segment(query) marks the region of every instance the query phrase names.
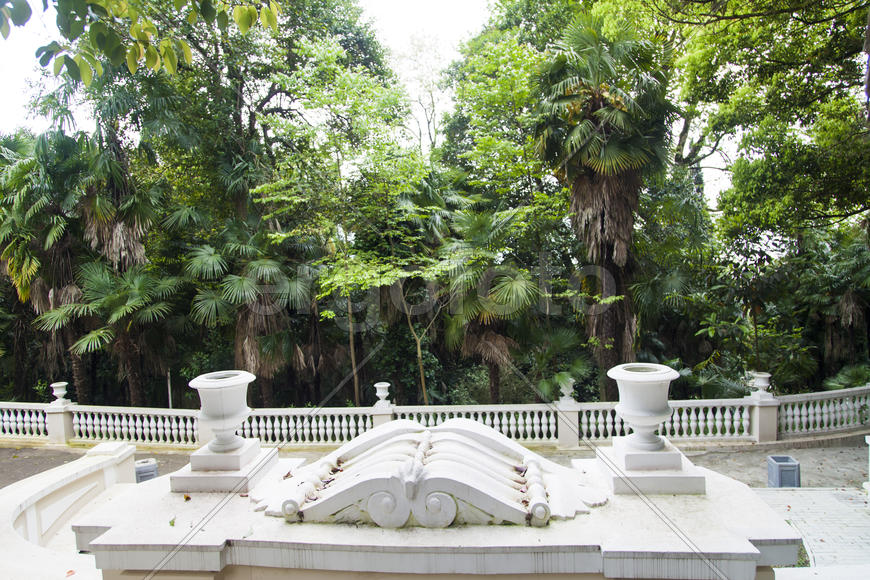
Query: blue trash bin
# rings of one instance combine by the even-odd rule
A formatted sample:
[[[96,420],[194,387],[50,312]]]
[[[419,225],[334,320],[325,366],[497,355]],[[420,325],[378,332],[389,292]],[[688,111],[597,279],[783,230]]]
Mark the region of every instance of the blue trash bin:
[[[767,458],[768,468],[768,487],[778,488],[783,487],[800,487],[800,463],[791,456],[779,455],[774,455]]]

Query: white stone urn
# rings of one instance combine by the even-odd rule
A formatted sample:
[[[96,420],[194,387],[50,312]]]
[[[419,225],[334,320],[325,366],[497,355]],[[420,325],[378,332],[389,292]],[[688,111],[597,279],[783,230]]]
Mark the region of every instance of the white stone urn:
[[[244,439],[234,433],[251,412],[246,399],[248,386],[256,377],[249,372],[237,370],[228,370],[203,374],[190,381],[189,385],[198,391],[201,403],[201,408],[198,419],[211,429],[215,437],[208,445],[208,449],[216,453],[228,452],[240,448],[244,443]]]
[[[390,383],[381,381],[374,384],[374,386],[378,400],[374,403],[374,408],[381,409],[386,408],[390,408],[390,401],[388,400]]]
[[[614,410],[634,432],[626,438],[626,443],[632,448],[645,451],[655,451],[663,448],[664,442],[655,432],[660,424],[671,416],[672,410],[668,404],[668,391],[670,382],[679,377],[679,372],[664,365],[651,363],[627,363],[611,368],[606,374],[617,382],[619,393],[619,401]]]
[[[65,398],[67,391],[68,382],[55,382],[50,384],[51,389],[55,399],[51,404],[57,406],[64,405],[70,402],[69,400]]]
[[[771,374],[766,372],[752,371],[748,373],[752,381],[752,387],[761,392],[766,392],[770,386]]]

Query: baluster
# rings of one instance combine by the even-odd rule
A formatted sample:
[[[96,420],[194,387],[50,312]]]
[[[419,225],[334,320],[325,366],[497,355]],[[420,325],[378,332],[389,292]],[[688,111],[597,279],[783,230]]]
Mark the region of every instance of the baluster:
[[[28,409],[23,409],[20,413],[22,417],[22,428],[21,435],[31,435],[31,411]]]
[[[340,436],[340,440],[343,442],[349,440],[348,436],[349,432],[348,417],[343,414],[338,417],[338,431],[337,436]]]
[[[792,429],[793,425],[793,404],[786,404],[785,414],[783,412],[784,418],[784,423],[782,431],[785,433],[790,433],[794,430]]]
[[[831,430],[832,427],[831,422],[831,413],[833,401],[831,400],[820,401],[819,414],[820,412],[819,423],[820,429],[827,431]]]
[[[616,426],[615,430],[612,435],[616,436],[621,437],[629,434],[626,433],[625,424],[620,416],[614,413],[613,420]]]
[[[716,407],[715,412],[714,418],[715,428],[715,435],[718,436],[723,433],[723,419],[720,407]]]
[[[294,442],[299,442],[304,441],[305,420],[304,416],[297,416],[295,415],[290,417],[292,421],[292,427],[289,435],[289,439]]]
[[[338,422],[338,416],[334,415],[325,415],[321,418],[325,428],[325,439],[331,442],[336,441],[339,435]]]
[[[683,407],[679,409],[679,414],[677,418],[677,433],[682,437],[687,437],[691,435],[687,432],[688,428],[688,420],[687,409]]]
[[[80,417],[79,413],[74,412],[72,417],[73,429],[73,434],[74,438],[81,438],[80,427]]]
[[[328,441],[326,437],[327,429],[326,422],[324,417],[316,416],[315,418],[315,422],[317,426],[317,442],[326,442]]]
[[[690,437],[697,437],[703,434],[698,432],[698,407],[692,407],[689,413],[689,425]]]
[[[661,424],[659,432],[661,436],[670,437],[674,437],[678,436],[676,432],[674,416],[678,413],[678,409],[672,407],[671,415]]]
[[[22,410],[18,409],[15,414],[16,420],[16,434],[22,434],[23,432],[24,423]]]
[[[808,432],[810,424],[809,421],[809,405],[804,401],[800,408],[800,416],[801,432]]]
[[[854,411],[853,400],[850,396],[842,401],[843,407],[843,411],[844,419],[842,427],[849,427],[855,424],[856,419]]]
[[[85,440],[94,440],[94,424],[93,413],[87,412],[85,415]]]
[[[835,430],[837,427],[836,417],[839,401],[835,399],[824,400],[822,406],[822,422],[826,431]]]
[[[135,430],[136,436],[135,441],[144,441],[143,433],[145,428],[144,421],[143,417],[137,413],[135,416]]]
[[[512,414],[516,419],[516,438],[518,441],[528,439],[529,434],[528,432],[529,428],[527,412],[517,411]]]
[[[9,434],[9,426],[8,411],[5,409],[0,409],[0,433]]]
[[[512,439],[516,439],[515,433],[516,429],[516,419],[514,413],[508,412],[506,417],[507,431],[506,436]]]
[[[588,431],[589,425],[588,414],[589,410],[582,409],[579,414],[579,435],[580,439],[587,438],[591,439],[590,435]]]
[[[807,431],[813,432],[817,430],[818,426],[818,414],[817,401],[810,401],[807,407]]]
[[[160,442],[158,443],[166,442],[166,432],[167,428],[165,423],[166,419],[163,415],[158,415],[154,417],[155,425],[155,442]]]
[[[548,427],[548,439],[556,439],[556,413],[551,411],[547,411]]]
[[[315,434],[314,416],[309,415],[303,418],[304,426],[305,442],[313,442]]]
[[[841,428],[845,425],[844,402],[842,399],[836,399],[833,414],[833,426],[836,428]]]
[[[275,430],[276,442],[281,443],[286,443],[287,439],[287,434],[288,430],[287,423],[287,415],[282,415],[275,418],[276,424]]]
[[[734,422],[734,416],[732,412],[731,407],[725,407],[723,415],[724,419],[724,430],[720,434],[721,436],[728,437],[733,437],[736,433]]]
[[[307,434],[306,442],[315,442],[317,437],[317,432],[316,415],[310,415],[305,418],[306,426],[306,436]]]
[[[589,437],[593,440],[598,440],[602,439],[603,425],[603,419],[601,416],[602,410],[598,409],[590,409],[589,414]]]

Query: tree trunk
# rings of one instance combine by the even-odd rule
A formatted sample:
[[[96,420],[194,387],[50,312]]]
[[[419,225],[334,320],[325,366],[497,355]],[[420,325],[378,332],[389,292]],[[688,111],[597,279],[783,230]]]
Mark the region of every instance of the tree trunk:
[[[130,406],[137,407],[143,407],[146,403],[144,395],[144,387],[139,366],[139,358],[136,347],[131,338],[124,333],[122,333],[117,340],[119,367],[123,370],[127,380],[129,401]]]
[[[73,383],[77,398],[78,404],[92,404],[93,400],[90,383],[85,362],[81,355],[71,354],[71,363],[73,379]]]
[[[276,405],[274,395],[274,386],[272,378],[260,377],[257,382],[258,382],[263,406],[267,408],[274,408]]]
[[[493,404],[498,404],[500,401],[500,366],[495,363],[486,363],[489,371],[489,381],[490,403]]]
[[[602,267],[604,271],[600,281],[600,293],[602,300],[616,296],[622,296],[621,300],[608,304],[595,304],[587,315],[588,335],[597,342],[593,349],[593,354],[602,374],[599,395],[602,401],[618,401],[618,389],[615,381],[606,376],[607,370],[619,364],[635,361],[634,340],[637,324],[630,292],[630,273],[628,267],[619,267],[612,259],[611,254],[608,250]]]
[[[90,382],[85,362],[81,355],[70,352],[70,358],[72,373],[73,384],[79,404],[91,404],[93,401]],[[75,340],[72,330],[69,326],[64,328],[63,335],[67,350],[71,347]]]
[[[347,301],[348,331],[348,335],[353,381],[355,406],[360,407],[360,388],[356,362],[355,343],[352,310],[352,304],[350,296],[348,294]]]
[[[29,400],[29,392],[30,390],[27,379],[27,371],[29,367],[28,355],[26,346],[28,326],[24,320],[24,317],[19,314],[15,319],[13,326],[13,395],[16,400],[21,401],[25,401]],[[17,307],[12,310],[21,310]],[[16,304],[19,304],[16,299]]]

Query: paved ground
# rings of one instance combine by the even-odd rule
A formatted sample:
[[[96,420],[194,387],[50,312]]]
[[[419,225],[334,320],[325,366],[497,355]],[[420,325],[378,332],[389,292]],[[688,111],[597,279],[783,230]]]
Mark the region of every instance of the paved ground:
[[[799,580],[810,578],[828,578],[834,580],[867,580],[870,575],[870,500],[860,485],[868,480],[868,447],[864,444],[824,448],[797,448],[780,444],[773,446],[733,450],[688,451],[687,455],[697,465],[715,470],[755,488],[761,497],[797,529],[803,538],[813,568],[777,570],[777,580]],[[87,449],[46,446],[33,447],[0,444],[0,488],[55,466],[78,459]],[[800,463],[802,488],[767,489],[767,459],[768,455],[789,455]],[[188,463],[189,452],[162,452],[137,452],[136,459],[152,457],[158,461],[158,473],[165,476]],[[573,458],[594,456],[592,449],[584,449],[554,452],[536,449],[556,461],[568,465]],[[284,449],[282,455],[314,459],[323,455],[326,451]]]
[[[793,489],[781,488],[777,489],[760,489],[756,492],[799,532],[802,537],[812,566],[824,566],[870,564],[870,501],[866,492],[852,488],[811,488]]]

